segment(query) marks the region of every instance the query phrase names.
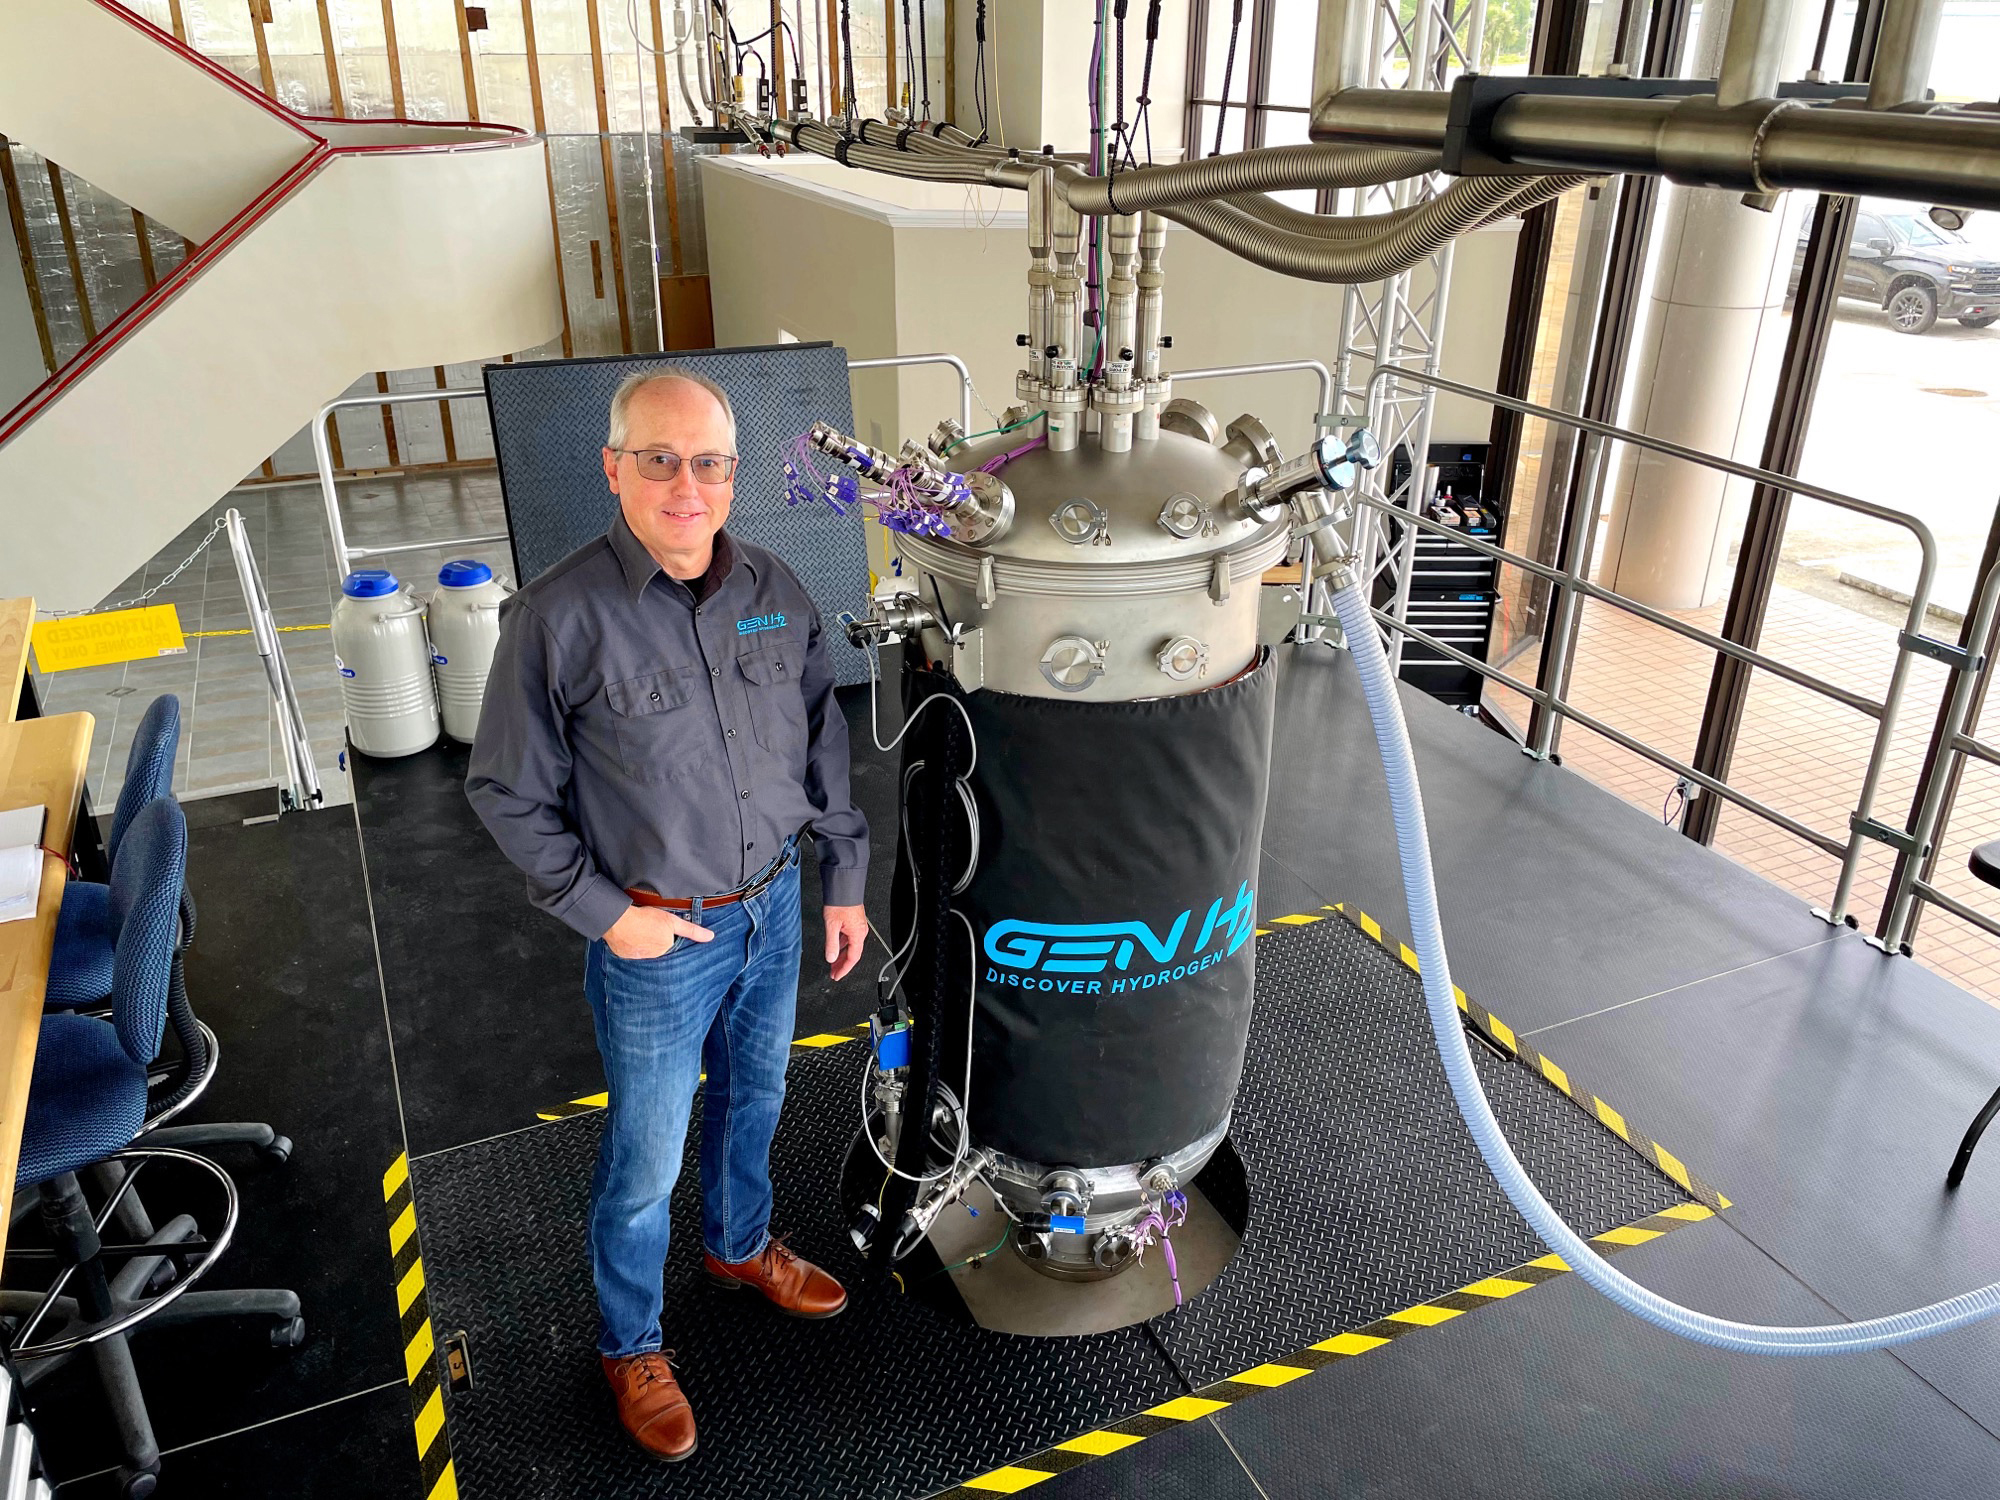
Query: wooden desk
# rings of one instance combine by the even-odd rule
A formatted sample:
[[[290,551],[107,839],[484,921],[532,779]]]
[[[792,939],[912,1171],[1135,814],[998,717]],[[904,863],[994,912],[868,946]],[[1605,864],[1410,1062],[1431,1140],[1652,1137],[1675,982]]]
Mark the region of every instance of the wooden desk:
[[[6,714],[0,718],[0,810],[43,804],[49,811],[43,840],[49,848],[68,853],[83,787],[94,720],[88,712],[15,722],[13,715],[26,659],[26,628],[33,616],[32,600],[0,601],[0,672],[0,693],[6,696]],[[45,856],[36,917],[0,924],[0,1179],[11,1196],[35,1055],[58,910],[66,880],[66,866],[55,856]],[[0,1219],[0,1252],[4,1250],[7,1223]]]

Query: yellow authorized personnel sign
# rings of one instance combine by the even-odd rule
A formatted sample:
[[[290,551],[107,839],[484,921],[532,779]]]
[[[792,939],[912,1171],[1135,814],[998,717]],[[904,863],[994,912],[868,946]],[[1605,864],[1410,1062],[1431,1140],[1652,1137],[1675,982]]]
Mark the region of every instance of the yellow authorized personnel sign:
[[[31,638],[38,667],[45,672],[69,670],[186,653],[186,644],[174,604],[152,606],[41,621],[35,624]]]

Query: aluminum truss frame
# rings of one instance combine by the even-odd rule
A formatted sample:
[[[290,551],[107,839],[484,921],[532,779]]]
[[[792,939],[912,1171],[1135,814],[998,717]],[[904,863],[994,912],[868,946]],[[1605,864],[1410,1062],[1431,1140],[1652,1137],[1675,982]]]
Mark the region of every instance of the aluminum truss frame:
[[[1363,422],[1380,439],[1385,455],[1402,446],[1410,457],[1409,479],[1388,498],[1413,511],[1421,508],[1436,395],[1433,385],[1382,378],[1387,370],[1413,370],[1434,377],[1438,371],[1455,244],[1452,240],[1428,259],[1378,283],[1348,286],[1343,300],[1336,368],[1339,411],[1351,421]],[[1397,0],[1350,0],[1341,24],[1368,37],[1362,76],[1342,79],[1343,84],[1417,91],[1445,91],[1452,76],[1478,68],[1487,0],[1418,0],[1412,20],[1403,22]],[[1387,574],[1399,618],[1408,599],[1418,529],[1406,525],[1396,546],[1383,546],[1383,525],[1372,512],[1356,511],[1354,544],[1370,581]],[[1441,188],[1442,176],[1430,173],[1378,187],[1344,190],[1334,196],[1334,212],[1357,214],[1409,209],[1432,199]],[[1390,631],[1385,644],[1392,671],[1400,671],[1404,637]],[[1322,7],[1322,29],[1337,7]]]

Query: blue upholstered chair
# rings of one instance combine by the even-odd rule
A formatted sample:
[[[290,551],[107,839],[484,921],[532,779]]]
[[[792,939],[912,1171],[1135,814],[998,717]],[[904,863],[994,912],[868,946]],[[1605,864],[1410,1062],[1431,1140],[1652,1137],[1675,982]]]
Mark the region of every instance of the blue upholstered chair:
[[[119,920],[108,885],[72,881],[64,889],[45,1004],[56,1011],[102,1006],[111,993]],[[192,1105],[214,1076],[220,1053],[216,1038],[194,1015],[185,987],[184,954],[194,935],[196,911],[184,884],[179,907],[179,940],[173,956],[166,1014],[181,1048],[174,1088],[154,1099],[156,1113],[146,1123],[150,1131]],[[128,753],[126,777],[117,802],[107,852],[114,874],[126,835],[139,811],[157,798],[169,797],[180,730],[180,704],[176,696],[164,693],[148,706]],[[279,1163],[288,1160],[293,1144],[261,1121],[172,1127],[155,1138],[158,1144],[179,1146],[250,1145]]]
[[[111,993],[114,945],[117,937],[108,886],[92,882],[72,882],[66,887],[58,917],[53,961],[45,1001],[50,1008],[70,1009],[101,1005]],[[114,871],[121,844],[136,815],[158,797],[170,794],[180,729],[180,706],[177,696],[165,693],[148,705],[129,750],[125,778],[115,808],[107,854]]]
[[[0,1312],[15,1320],[13,1354],[29,1387],[85,1349],[91,1350],[123,1449],[122,1479],[127,1497],[150,1495],[157,1481],[159,1454],[125,1340],[132,1328],[223,1316],[271,1319],[274,1343],[295,1346],[305,1335],[296,1295],[288,1291],[187,1292],[229,1244],[236,1225],[236,1191],[226,1172],[204,1158],[143,1139],[149,1121],[149,1074],[163,1041],[177,953],[187,845],[185,819],[170,797],[154,800],[128,820],[109,888],[110,919],[117,930],[109,1018],[59,1011],[44,1013],[22,1138],[16,1186],[36,1184],[48,1245],[9,1247],[9,1264],[39,1261],[57,1268],[50,1292],[0,1291]],[[134,1184],[145,1167],[170,1161],[210,1176],[218,1190],[223,1226],[205,1241],[190,1215],[179,1214],[157,1230],[135,1206]],[[105,1189],[101,1205],[92,1208],[77,1174],[93,1167]],[[28,1217],[16,1206],[17,1227]]]

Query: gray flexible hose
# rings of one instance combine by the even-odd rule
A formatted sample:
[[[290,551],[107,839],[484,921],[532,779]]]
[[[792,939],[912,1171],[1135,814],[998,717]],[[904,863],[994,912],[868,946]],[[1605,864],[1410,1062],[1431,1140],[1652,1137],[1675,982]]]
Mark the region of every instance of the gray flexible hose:
[[[1059,188],[1072,208],[1086,215],[1138,212],[1247,194],[1290,189],[1372,186],[1436,170],[1439,157],[1429,153],[1318,142],[1258,148],[1177,164],[1139,168],[1107,179],[1072,169],[1058,169]]]
[[[1303,212],[1263,194],[1248,194],[1219,201],[1271,227],[1325,240],[1355,240],[1391,228],[1407,219],[1415,208],[1363,215],[1326,215]],[[1519,189],[1514,198],[1494,210],[1482,223],[1517,212],[1529,195],[1539,191],[1544,182],[1555,179],[1534,179]]]
[[[1065,162],[1053,166],[1066,201],[1083,213],[1133,212],[1150,207],[1245,259],[1279,273],[1321,282],[1355,284],[1381,280],[1416,264],[1459,235],[1575,186],[1581,178],[1496,177],[1459,179],[1426,203],[1380,215],[1314,220],[1311,232],[1269,221],[1296,212],[1262,198],[1249,208],[1228,202],[1192,201],[1190,195],[1225,198],[1271,189],[1369,184],[1436,167],[1430,153],[1313,144],[1269,148],[1119,175],[1114,188]],[[928,134],[895,132],[911,150],[880,142],[890,127],[870,121],[855,140],[819,124],[774,125],[773,133],[804,150],[845,160],[849,165],[920,180],[1024,188],[1049,164],[1043,159],[1006,156],[997,149],[958,146]]]
[[[1525,182],[1518,178],[1461,179],[1390,227],[1352,241],[1331,240],[1288,232],[1260,222],[1241,210],[1218,204],[1187,205],[1158,210],[1163,216],[1179,222],[1235,254],[1281,274],[1327,283],[1360,284],[1385,279],[1423,260],[1451,240],[1504,211],[1519,196]]]

